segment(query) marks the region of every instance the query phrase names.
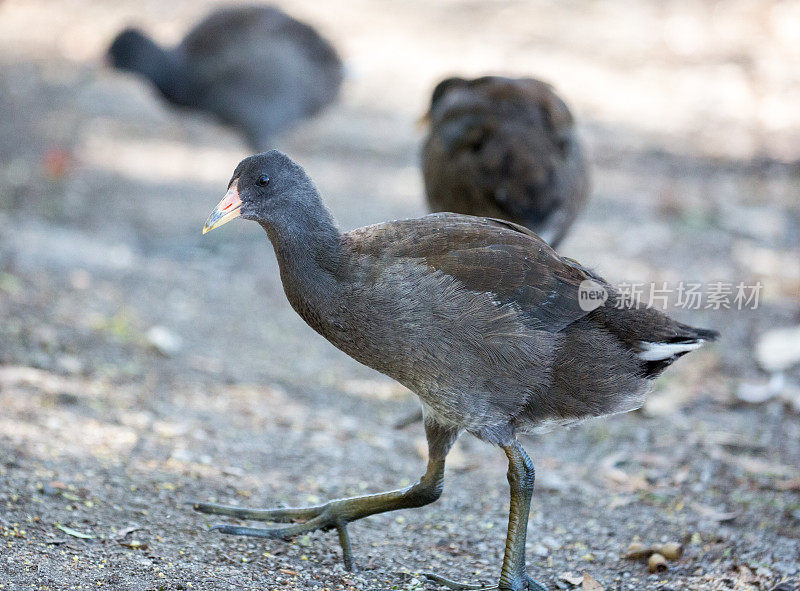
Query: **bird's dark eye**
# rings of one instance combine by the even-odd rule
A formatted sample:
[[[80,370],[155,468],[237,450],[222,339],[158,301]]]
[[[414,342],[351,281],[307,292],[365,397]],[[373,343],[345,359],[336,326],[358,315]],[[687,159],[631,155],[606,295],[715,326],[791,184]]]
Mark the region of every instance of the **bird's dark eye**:
[[[257,185],[262,187],[266,186],[269,182],[269,177],[265,175],[261,175],[257,180],[256,183]]]

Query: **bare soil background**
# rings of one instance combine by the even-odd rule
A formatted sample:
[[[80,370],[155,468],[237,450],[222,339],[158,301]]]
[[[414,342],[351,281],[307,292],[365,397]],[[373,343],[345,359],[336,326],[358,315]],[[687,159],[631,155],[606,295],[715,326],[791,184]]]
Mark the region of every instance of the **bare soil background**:
[[[372,517],[350,526],[360,571],[345,573],[334,533],[316,533],[288,543],[224,537],[205,530],[213,521],[184,507],[187,500],[211,500],[250,506],[293,505],[392,488],[415,481],[424,467],[425,445],[420,425],[393,431],[391,422],[414,407],[411,395],[392,381],[348,359],[305,326],[284,298],[270,244],[256,224],[236,223],[202,238],[199,230],[246,149],[236,135],[207,118],[169,108],[139,79],[104,69],[101,53],[118,28],[139,23],[164,42],[173,42],[213,5],[206,1],[6,0],[0,4],[0,531],[0,589],[226,590],[231,589],[436,589],[413,574],[430,569],[453,578],[494,583],[500,567],[508,506],[504,454],[465,435],[450,456],[443,499],[427,508]],[[606,590],[767,589],[800,576],[800,401],[800,372],[789,369],[777,396],[757,404],[743,403],[736,393],[771,379],[754,362],[753,347],[764,331],[800,323],[800,1],[594,1],[297,1],[278,4],[315,24],[341,48],[349,73],[340,103],[276,142],[306,167],[345,228],[425,213],[418,160],[421,131],[416,125],[435,82],[445,75],[496,72],[540,77],[552,82],[575,111],[593,163],[594,196],[561,250],[615,281],[764,283],[758,310],[670,310],[682,320],[722,330],[721,342],[678,362],[660,381],[644,410],[523,440],[538,470],[528,543],[530,573],[553,589],[574,586],[561,573],[591,574]],[[622,558],[629,543],[682,541],[687,551],[665,574],[649,575],[645,564]]]

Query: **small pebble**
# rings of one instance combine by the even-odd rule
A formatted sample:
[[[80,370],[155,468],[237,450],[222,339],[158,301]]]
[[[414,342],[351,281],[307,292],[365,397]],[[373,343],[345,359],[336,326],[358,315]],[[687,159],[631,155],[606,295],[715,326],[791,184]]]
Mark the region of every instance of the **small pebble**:
[[[147,340],[152,347],[165,356],[170,356],[175,354],[181,350],[183,346],[182,338],[163,326],[157,325],[150,328],[146,335]]]

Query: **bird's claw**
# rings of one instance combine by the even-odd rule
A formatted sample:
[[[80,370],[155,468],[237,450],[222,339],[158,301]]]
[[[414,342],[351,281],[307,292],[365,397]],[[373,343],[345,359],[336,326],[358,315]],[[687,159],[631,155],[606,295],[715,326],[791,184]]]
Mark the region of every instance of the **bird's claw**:
[[[547,591],[547,588],[541,583],[526,575],[521,578],[511,582],[510,586],[507,584],[488,586],[483,586],[479,584],[464,583],[445,578],[434,573],[427,572],[420,574],[432,582],[450,589],[454,591]]]
[[[349,536],[346,527],[348,520],[339,514],[341,507],[335,502],[329,502],[323,505],[298,508],[251,509],[207,503],[191,503],[194,509],[207,514],[224,515],[240,519],[256,520],[280,523],[291,523],[291,525],[273,528],[258,528],[225,524],[213,525],[210,530],[229,535],[240,535],[272,539],[289,540],[299,535],[317,530],[326,531],[336,528],[342,549],[344,562],[346,570],[353,570],[354,564]]]
[[[541,582],[537,581],[526,575],[526,587],[527,591],[547,591],[547,589]]]
[[[509,588],[503,587],[498,588],[502,591],[547,591],[547,588],[541,583],[533,579],[529,575],[525,574],[520,580],[513,582]]]

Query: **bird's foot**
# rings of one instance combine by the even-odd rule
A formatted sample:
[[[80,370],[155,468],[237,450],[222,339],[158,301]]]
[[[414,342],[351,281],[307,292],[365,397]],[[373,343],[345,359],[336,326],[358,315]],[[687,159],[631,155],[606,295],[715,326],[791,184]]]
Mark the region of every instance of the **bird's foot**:
[[[480,584],[466,583],[456,581],[443,577],[431,572],[418,573],[423,576],[431,582],[455,591],[494,591],[498,589],[498,585],[486,586]]]
[[[513,579],[507,583],[503,582],[498,586],[499,591],[547,591],[547,588],[541,583],[535,580],[525,573],[524,576]]]
[[[289,540],[299,535],[318,530],[327,531],[333,529],[337,530],[343,553],[343,561],[347,570],[353,570],[354,565],[351,545],[346,527],[349,520],[346,502],[353,499],[332,501],[321,505],[297,508],[252,509],[201,502],[191,504],[195,510],[206,514],[223,515],[241,519],[280,523],[293,523],[294,525],[271,528],[258,528],[230,525],[214,525],[211,529],[224,534],[250,536],[271,539]]]
[[[298,508],[250,509],[207,503],[192,503],[194,509],[207,514],[222,515],[240,519],[293,524],[285,526],[270,528],[257,528],[229,525],[217,525],[212,528],[225,534],[252,536],[270,539],[288,539],[315,530],[337,530],[343,554],[344,565],[347,570],[353,570],[352,548],[346,526],[353,521],[372,515],[400,509],[419,507],[434,502],[440,496],[444,466],[444,459],[430,459],[426,472],[417,483],[408,487],[387,492],[333,500],[320,505]]]
[[[420,573],[426,578],[432,582],[456,591],[548,591],[545,586],[527,575],[509,582],[503,582],[499,585],[485,586],[479,584],[465,583],[459,582],[439,576],[434,573]]]

